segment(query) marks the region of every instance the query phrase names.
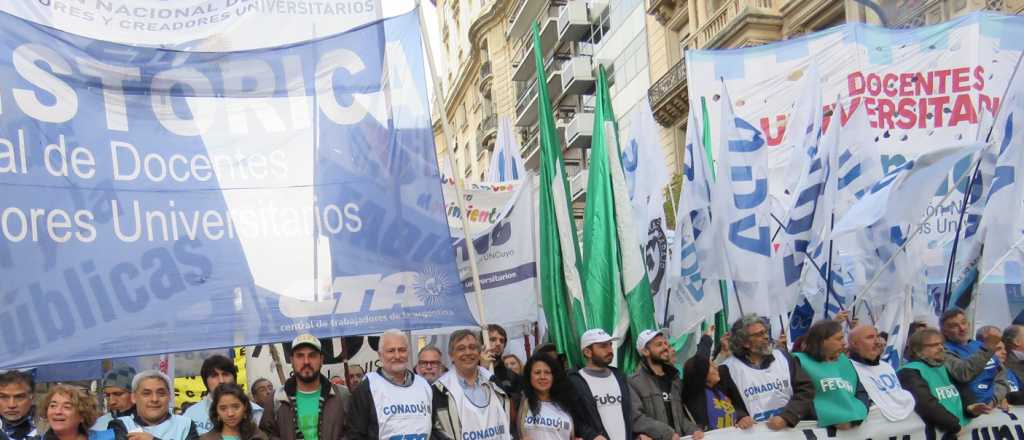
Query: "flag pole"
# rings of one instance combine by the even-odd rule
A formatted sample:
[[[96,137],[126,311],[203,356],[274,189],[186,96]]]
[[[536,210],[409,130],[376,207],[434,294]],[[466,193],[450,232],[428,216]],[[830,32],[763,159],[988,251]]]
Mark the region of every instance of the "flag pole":
[[[876,272],[872,279],[859,291],[851,307],[857,306],[863,299],[864,294],[880,279],[883,272],[895,259],[899,254],[905,251],[907,247],[920,233],[923,229],[924,224],[928,222],[939,210],[931,210],[922,221],[918,222],[916,227],[912,233],[904,242]],[[980,162],[984,152],[988,147],[987,145],[977,152],[978,156],[976,160],[975,165]],[[966,173],[955,182],[954,187],[959,186],[970,175]],[[950,191],[939,201],[938,206],[946,202],[954,192]]]
[[[479,323],[483,333],[482,337],[485,348],[490,349],[490,339],[486,333],[487,324],[483,302],[483,298],[477,262],[477,256],[474,244],[470,234],[463,193],[464,187],[462,170],[453,170],[455,186],[456,202],[460,212],[460,218],[469,261],[474,294],[477,304]],[[433,85],[435,105],[438,110],[444,136],[446,150],[449,157],[455,158],[452,148],[453,138],[447,114],[443,104],[440,82],[437,72],[433,53],[427,42],[427,35],[422,33],[426,30],[426,24],[420,0],[416,0],[415,5],[420,24],[424,52],[425,50]]]
[[[972,174],[962,202],[956,229],[956,234],[952,246],[950,259],[948,267],[942,305],[942,310],[945,311],[951,298],[953,277],[953,272],[955,269],[955,261],[958,248],[958,244],[965,214],[969,200],[980,171],[981,160],[979,160]],[[1001,98],[1000,102],[1004,104],[1007,96],[1024,58],[1024,53],[1022,53],[1017,62]],[[994,116],[993,123],[986,134],[985,143],[990,142],[995,126],[995,114]],[[979,124],[979,132],[977,137],[980,137],[980,131],[982,127]]]

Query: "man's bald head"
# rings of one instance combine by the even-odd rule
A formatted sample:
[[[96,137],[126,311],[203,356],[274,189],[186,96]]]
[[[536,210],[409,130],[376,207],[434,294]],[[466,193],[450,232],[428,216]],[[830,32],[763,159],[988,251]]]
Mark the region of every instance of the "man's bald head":
[[[884,350],[884,342],[878,336],[877,328],[867,324],[863,324],[855,327],[848,335],[848,346],[851,352],[868,361],[877,361]]]

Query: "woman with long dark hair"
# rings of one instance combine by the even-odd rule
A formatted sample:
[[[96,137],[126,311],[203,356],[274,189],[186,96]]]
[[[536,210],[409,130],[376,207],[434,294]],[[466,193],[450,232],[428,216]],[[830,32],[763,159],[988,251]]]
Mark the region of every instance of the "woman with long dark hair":
[[[682,395],[687,417],[703,431],[734,427],[746,430],[754,425],[753,420],[741,405],[735,405],[728,396],[722,383],[718,365],[711,358],[712,335],[716,329],[713,324],[703,334],[697,348],[697,353],[684,363]]]
[[[543,353],[535,353],[527,362],[523,369],[524,381],[523,397],[519,408],[518,425],[521,438],[533,440],[572,440],[575,426],[571,402],[571,388],[566,374],[560,362]]]
[[[261,432],[254,423],[249,399],[241,388],[235,383],[222,383],[213,390],[210,408],[210,419],[213,423],[213,429],[200,437],[200,440],[267,440],[266,435]]]
[[[815,387],[813,406],[818,425],[822,427],[833,426],[840,430],[849,429],[859,424],[867,417],[868,407],[868,395],[859,380],[854,366],[845,354],[845,337],[842,325],[839,321],[825,319],[814,323],[806,333],[802,351],[793,355],[810,378]]]

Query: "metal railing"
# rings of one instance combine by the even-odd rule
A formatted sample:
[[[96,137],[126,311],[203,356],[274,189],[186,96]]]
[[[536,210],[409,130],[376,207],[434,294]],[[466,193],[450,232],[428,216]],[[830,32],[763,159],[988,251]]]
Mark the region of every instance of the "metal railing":
[[[673,66],[660,78],[650,87],[648,92],[652,108],[657,108],[663,102],[668,99],[681,88],[685,87],[687,79],[686,72],[685,59],[680,61]]]

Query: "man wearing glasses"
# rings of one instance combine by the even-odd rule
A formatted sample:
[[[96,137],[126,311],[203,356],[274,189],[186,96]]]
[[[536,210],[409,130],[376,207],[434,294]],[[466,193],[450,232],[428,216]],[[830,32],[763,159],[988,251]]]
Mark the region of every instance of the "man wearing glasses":
[[[33,418],[34,414],[33,396],[34,380],[31,375],[20,371],[13,370],[0,374],[0,424],[6,437],[12,440],[23,440],[37,438],[38,436]]]
[[[732,403],[752,416],[755,422],[764,422],[770,430],[777,430],[794,426],[802,419],[810,418],[813,414],[814,386],[805,371],[786,353],[773,347],[765,318],[754,315],[745,315],[733,324],[729,343],[733,356],[728,358],[719,369],[722,384]]]
[[[136,372],[132,367],[121,367],[112,370],[105,375],[102,384],[102,388],[106,401],[106,405],[109,412],[99,417],[93,426],[92,430],[102,431],[107,429],[109,422],[117,418],[135,414],[135,408],[131,394],[131,384]]]
[[[441,350],[434,346],[430,345],[424,347],[419,351],[417,364],[415,370],[417,374],[426,379],[429,384],[433,384],[444,372],[444,367],[441,361],[442,357]]]

